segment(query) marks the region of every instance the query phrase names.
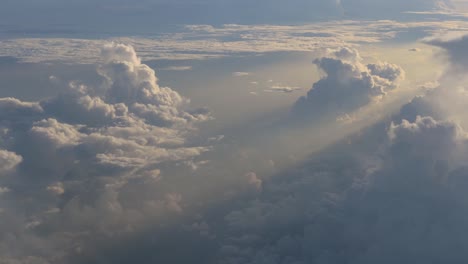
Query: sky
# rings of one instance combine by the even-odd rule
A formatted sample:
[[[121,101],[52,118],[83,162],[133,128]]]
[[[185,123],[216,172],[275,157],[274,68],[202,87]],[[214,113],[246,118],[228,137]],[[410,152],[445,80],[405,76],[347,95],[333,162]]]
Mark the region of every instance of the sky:
[[[281,264],[466,263],[468,253],[468,128],[466,75],[468,71],[468,2],[464,0],[290,0],[169,0],[3,0],[0,4],[0,264],[107,264],[124,263],[225,264]]]

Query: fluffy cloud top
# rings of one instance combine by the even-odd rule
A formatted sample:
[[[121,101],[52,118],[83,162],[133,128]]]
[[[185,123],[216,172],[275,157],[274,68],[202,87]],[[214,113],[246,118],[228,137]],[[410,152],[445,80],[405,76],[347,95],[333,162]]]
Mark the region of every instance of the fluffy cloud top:
[[[117,44],[108,44],[102,50],[103,63],[98,68],[98,73],[104,78],[102,85],[93,87],[73,81],[59,96],[38,102],[23,102],[14,98],[0,98],[0,161],[1,187],[10,190],[0,204],[5,216],[18,220],[0,226],[1,232],[18,232],[18,250],[12,251],[12,244],[1,237],[0,252],[5,261],[26,256],[18,251],[24,246],[25,251],[31,241],[29,233],[39,228],[46,228],[56,220],[63,223],[50,232],[59,236],[61,227],[70,230],[94,230],[94,235],[100,232],[113,233],[129,224],[129,220],[146,211],[153,215],[166,210],[177,212],[184,210],[180,204],[182,197],[178,194],[167,194],[163,192],[151,195],[147,205],[141,205],[145,199],[135,201],[134,205],[128,200],[123,204],[121,198],[123,190],[140,193],[129,187],[143,183],[156,189],[160,178],[160,168],[167,164],[190,162],[196,157],[209,150],[209,146],[199,146],[187,143],[188,136],[195,131],[195,124],[211,118],[206,110],[190,110],[189,101],[170,88],[159,86],[154,70],[142,63],[132,46]],[[36,256],[49,256],[49,241],[43,241],[44,245]],[[49,221],[52,216],[60,218]],[[13,206],[12,200],[19,206]],[[125,224],[117,228],[121,222]],[[63,243],[71,242],[66,239]]]
[[[431,117],[417,117],[413,123],[404,119],[401,123],[391,125],[388,130],[372,129],[365,131],[350,148],[338,146],[333,155],[320,155],[308,161],[302,167],[288,170],[280,178],[263,183],[263,193],[250,201],[248,205],[234,210],[226,216],[228,235],[220,249],[223,263],[395,263],[412,263],[422,260],[426,262],[437,260],[444,262],[462,263],[467,254],[458,250],[456,245],[466,247],[468,240],[456,233],[468,228],[466,222],[458,220],[468,218],[468,204],[459,200],[467,197],[463,190],[467,185],[467,168],[458,160],[466,155],[468,140],[464,131],[455,123],[447,121],[438,121]],[[382,142],[369,139],[387,131]],[[359,145],[367,145],[372,142],[374,151],[364,150]]]
[[[15,168],[22,161],[22,157],[17,155],[15,153],[0,149],[0,174],[2,174],[11,170]]]
[[[377,101],[384,97],[388,92],[398,87],[400,83],[405,77],[405,73],[403,69],[397,65],[381,62],[366,65],[362,63],[362,59],[359,55],[358,51],[350,48],[342,48],[337,50],[329,50],[327,56],[319,59],[315,60],[315,64],[325,73],[325,77],[318,81],[308,93],[306,97],[301,97],[297,102],[294,108],[294,112],[303,116],[325,118],[329,115],[335,116],[345,114],[358,109],[368,104],[373,101]]]
[[[406,150],[400,155],[395,155],[403,160],[406,159],[410,160],[409,157],[430,155],[434,160],[449,159],[449,154],[455,152],[459,143],[467,140],[467,136],[459,126],[450,122],[438,122],[431,117],[422,117],[418,116],[414,122],[414,124],[404,119],[400,125],[392,124],[389,131],[389,135],[393,145],[402,150]],[[411,148],[414,148],[417,152],[413,153]],[[417,148],[412,147],[417,145]]]

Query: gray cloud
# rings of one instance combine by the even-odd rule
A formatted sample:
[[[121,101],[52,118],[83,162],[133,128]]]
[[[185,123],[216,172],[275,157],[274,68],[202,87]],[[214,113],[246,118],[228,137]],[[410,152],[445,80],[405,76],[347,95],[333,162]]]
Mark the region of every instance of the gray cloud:
[[[458,250],[456,245],[466,247],[468,240],[455,234],[467,228],[466,222],[456,220],[467,218],[468,206],[459,200],[466,195],[455,185],[462,184],[466,187],[466,168],[459,158],[466,157],[468,139],[466,134],[455,122],[437,121],[431,117],[417,117],[413,123],[405,120],[390,126],[389,130],[371,129],[358,137],[352,147],[336,146],[335,154],[318,156],[308,161],[304,165],[285,172],[276,179],[263,183],[263,193],[244,206],[231,212],[226,217],[228,235],[220,248],[222,263],[392,263],[413,263],[417,261],[429,262],[437,259],[444,262],[462,263],[466,256],[464,252]],[[370,152],[368,147],[360,149],[359,145],[369,145],[369,140],[375,144]],[[384,141],[372,141],[380,133]]]
[[[467,64],[468,54],[466,48],[468,44],[468,35],[461,33],[453,33],[425,38],[423,41],[428,44],[439,47],[443,49],[453,67],[453,70],[462,71],[462,72],[468,68],[468,62]]]

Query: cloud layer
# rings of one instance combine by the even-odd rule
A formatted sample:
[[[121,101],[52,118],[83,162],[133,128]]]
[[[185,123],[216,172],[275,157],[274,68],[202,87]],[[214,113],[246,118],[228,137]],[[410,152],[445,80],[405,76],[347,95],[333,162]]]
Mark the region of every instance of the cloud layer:
[[[368,21],[334,21],[292,26],[276,25],[247,25],[231,24],[219,26],[203,25],[188,25],[178,33],[168,33],[163,36],[148,34],[144,37],[124,38],[72,38],[42,37],[27,38],[23,36],[0,40],[1,45],[0,56],[12,56],[28,62],[46,62],[57,61],[69,63],[88,63],[92,64],[103,59],[98,51],[108,41],[116,41],[134,46],[143,60],[182,60],[215,58],[256,53],[281,52],[295,51],[302,52],[318,51],[324,48],[331,48],[336,49],[345,46],[356,47],[365,43],[380,43],[390,39],[399,40],[399,34],[405,36],[407,31],[419,33],[413,40],[418,38],[420,34],[424,36],[437,32],[451,30],[464,31],[468,30],[468,22],[457,18],[452,18],[441,21],[424,21],[404,23],[390,20]]]

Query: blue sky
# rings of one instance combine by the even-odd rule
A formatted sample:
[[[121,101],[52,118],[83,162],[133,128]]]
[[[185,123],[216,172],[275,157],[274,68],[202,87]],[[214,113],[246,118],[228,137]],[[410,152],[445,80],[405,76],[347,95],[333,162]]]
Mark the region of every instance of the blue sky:
[[[289,23],[301,23],[321,20],[338,19],[375,19],[410,18],[402,12],[409,11],[429,11],[452,6],[448,1],[429,1],[425,0],[395,1],[390,2],[385,1],[349,0],[338,1],[334,0],[306,0],[280,1],[276,0],[248,1],[235,1],[231,0],[211,1],[183,0],[179,1],[145,0],[136,1],[118,0],[84,1],[60,1],[48,0],[32,1],[22,0],[20,1],[4,1],[1,13],[0,23],[6,25],[15,25],[30,30],[49,30],[53,29],[72,30],[91,32],[112,33],[124,32],[127,34],[144,32],[149,33],[176,24],[224,24],[228,23],[247,24],[270,23],[280,24]]]

